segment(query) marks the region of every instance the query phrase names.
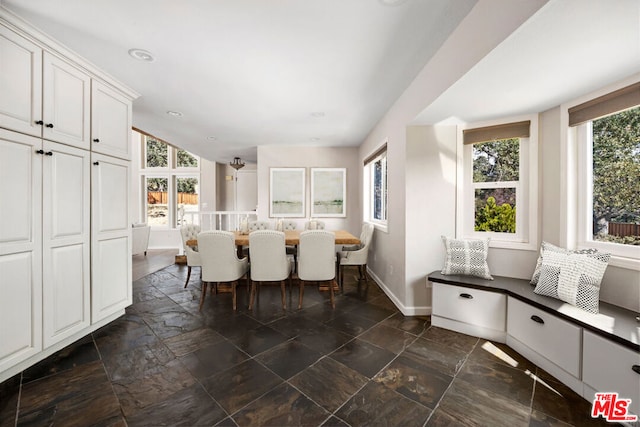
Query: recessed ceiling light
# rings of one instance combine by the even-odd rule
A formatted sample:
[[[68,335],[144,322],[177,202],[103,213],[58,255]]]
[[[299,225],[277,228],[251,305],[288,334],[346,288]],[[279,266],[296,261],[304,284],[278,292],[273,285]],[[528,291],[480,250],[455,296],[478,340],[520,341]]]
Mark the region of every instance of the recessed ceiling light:
[[[320,140],[320,138],[314,137],[313,137],[309,139],[311,140],[309,141],[316,142]]]
[[[316,111],[318,112],[313,112],[312,111],[311,116],[316,118],[320,118],[325,116],[325,113],[320,111]]]
[[[170,111],[172,110],[168,111],[167,110],[166,114],[171,116],[174,117],[182,117],[183,115],[184,114],[178,111]]]
[[[380,3],[385,6],[398,6],[406,2],[408,0],[379,0]]]
[[[135,48],[128,51],[129,55],[138,60],[146,62],[153,62],[155,59],[151,53],[145,50]]]
[[[207,139],[213,141],[217,140],[217,137],[215,136],[208,136]]]

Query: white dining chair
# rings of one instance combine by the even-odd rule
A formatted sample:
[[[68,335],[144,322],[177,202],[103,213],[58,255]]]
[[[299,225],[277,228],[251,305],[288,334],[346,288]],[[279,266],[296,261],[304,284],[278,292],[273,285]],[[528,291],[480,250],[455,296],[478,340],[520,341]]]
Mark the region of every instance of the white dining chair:
[[[330,296],[331,305],[335,309],[334,293],[334,289],[336,266],[335,241],[335,235],[332,231],[318,230],[308,230],[300,233],[300,238],[298,248],[298,276],[300,284],[298,309],[302,308],[305,282],[329,282]]]
[[[267,230],[272,228],[270,222],[268,221],[250,221],[249,224],[249,232],[255,231],[258,230]]]
[[[249,263],[246,257],[239,259],[237,256],[234,233],[226,231],[215,230],[202,232],[198,235],[198,250],[201,257],[201,273],[203,285],[202,294],[199,309],[201,309],[205,298],[208,284],[212,283],[217,293],[217,283],[231,283],[232,291],[233,310],[236,310],[236,286],[240,278],[247,275],[249,268]]]
[[[368,256],[368,253],[374,230],[374,225],[370,223],[363,223],[360,239],[361,245],[343,246],[343,250],[338,253],[339,263],[338,280],[339,278],[340,287],[342,294],[344,291],[344,267],[349,266],[358,266],[359,276],[359,280],[364,280],[368,286],[368,282],[366,268]]]
[[[325,228],[325,222],[318,220],[310,220],[305,223],[305,230],[324,230]]]
[[[196,240],[202,228],[198,225],[192,224],[185,224],[180,227],[180,232],[182,240],[183,248],[187,261],[187,268],[188,266],[187,276],[184,288],[186,288],[189,282],[192,269],[192,267],[201,267],[201,260],[200,255],[196,248],[189,247],[186,242],[190,240]]]
[[[252,310],[256,291],[256,281],[260,286],[262,282],[280,282],[282,298],[282,308],[286,310],[285,281],[288,277],[291,289],[291,264],[286,253],[284,232],[272,230],[257,230],[249,234],[249,247],[251,262],[250,278],[251,280],[251,289],[249,306],[249,310]]]

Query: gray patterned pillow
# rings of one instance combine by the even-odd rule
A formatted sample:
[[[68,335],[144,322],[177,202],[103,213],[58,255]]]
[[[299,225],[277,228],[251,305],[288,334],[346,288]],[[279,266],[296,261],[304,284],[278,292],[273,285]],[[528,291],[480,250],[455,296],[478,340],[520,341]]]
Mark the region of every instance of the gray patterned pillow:
[[[599,294],[601,281],[607,267],[611,254],[598,252],[594,253],[581,253],[546,251],[542,260],[539,279],[534,292],[538,294],[556,298],[592,313],[597,314],[599,310]]]
[[[535,269],[530,282],[532,285],[536,285],[538,282],[540,274],[540,270],[545,252],[549,251],[563,253],[574,253],[589,254],[596,253],[598,249],[591,248],[587,249],[575,250],[570,250],[558,247],[552,244],[542,241],[540,252]]]
[[[444,266],[441,273],[445,275],[452,275],[456,274],[476,276],[488,280],[493,280],[486,261],[488,253],[489,239],[453,239],[442,236],[446,251]]]

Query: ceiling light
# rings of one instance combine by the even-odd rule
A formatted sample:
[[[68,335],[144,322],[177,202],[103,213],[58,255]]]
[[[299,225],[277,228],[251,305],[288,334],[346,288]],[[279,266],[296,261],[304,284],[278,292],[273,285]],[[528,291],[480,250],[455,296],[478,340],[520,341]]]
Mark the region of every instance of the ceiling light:
[[[311,115],[311,116],[316,118],[320,118],[325,116],[325,113],[320,111],[316,112],[312,112]]]
[[[234,157],[234,160],[228,164],[234,169],[238,170],[244,167],[245,165],[245,163],[241,161],[240,157]]]
[[[171,116],[174,117],[182,117],[183,115],[184,114],[178,111],[170,111],[172,110],[168,111],[167,110],[166,114]]]
[[[217,137],[215,136],[207,136],[207,138],[208,140],[213,141],[217,140]]]
[[[146,62],[153,62],[155,59],[151,53],[145,50],[135,48],[128,51],[129,55],[138,60]]]

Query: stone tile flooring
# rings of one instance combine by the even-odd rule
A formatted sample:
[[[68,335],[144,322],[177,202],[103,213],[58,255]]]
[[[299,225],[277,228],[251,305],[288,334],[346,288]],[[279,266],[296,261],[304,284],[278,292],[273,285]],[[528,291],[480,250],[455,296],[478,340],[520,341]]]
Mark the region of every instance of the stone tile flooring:
[[[200,292],[199,277],[196,270],[187,289],[183,289],[187,268],[173,265],[134,281],[134,303],[124,316],[0,385],[0,426],[28,425],[101,426],[148,426],[171,425],[196,426],[308,426],[568,426],[611,425],[589,417],[590,404],[508,347],[431,326],[428,317],[404,317],[374,282],[358,287],[354,274],[348,274],[344,295],[336,296],[336,310],[330,308],[327,293],[308,288],[305,293],[303,310],[281,308],[279,286],[263,286],[252,313],[247,310],[247,287],[239,285],[238,312],[232,312],[230,293],[208,294],[202,312],[198,311]],[[295,284],[287,304],[295,308],[299,291]]]

